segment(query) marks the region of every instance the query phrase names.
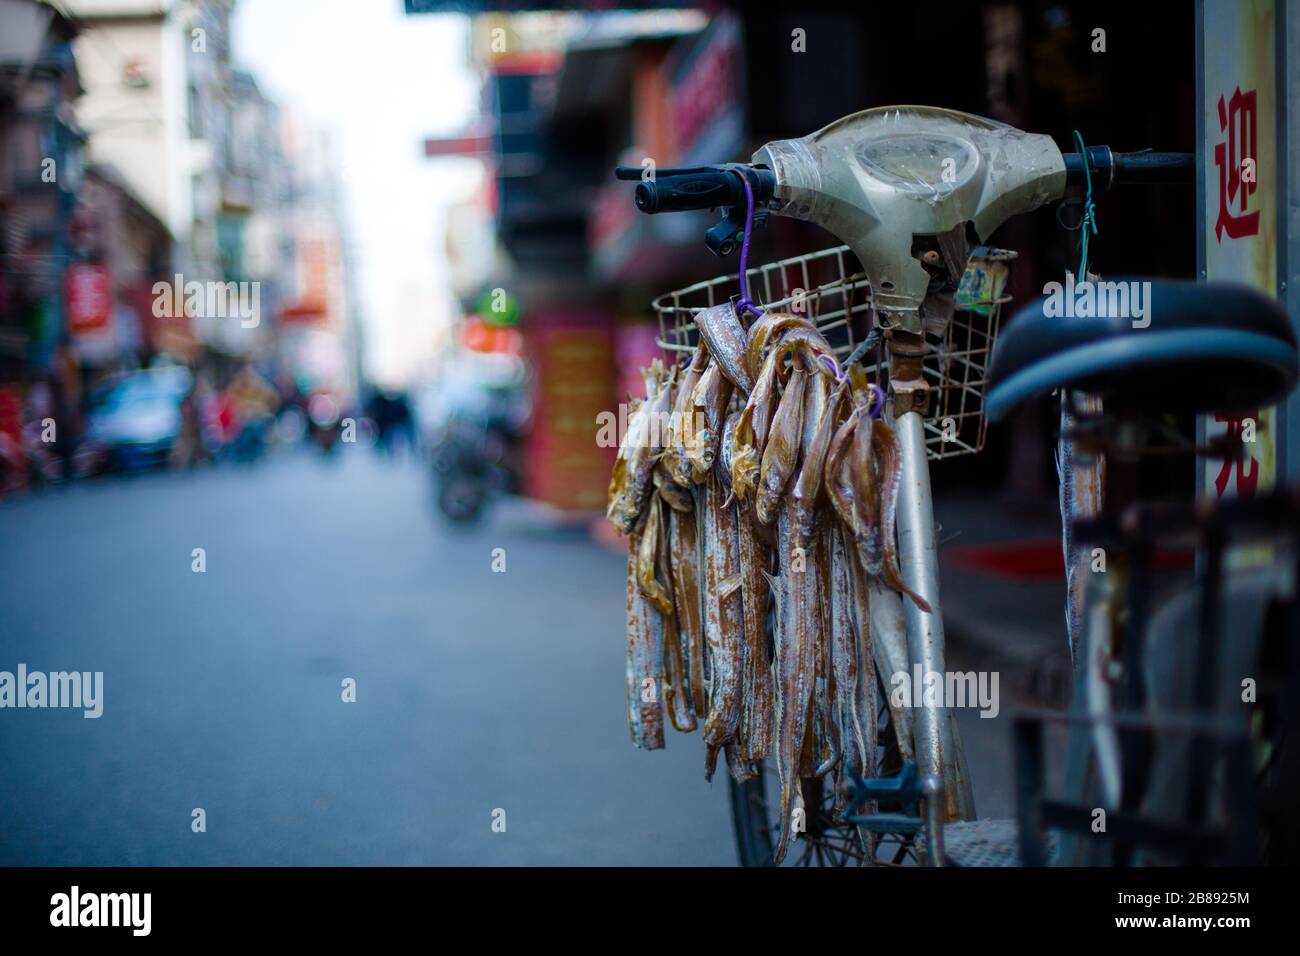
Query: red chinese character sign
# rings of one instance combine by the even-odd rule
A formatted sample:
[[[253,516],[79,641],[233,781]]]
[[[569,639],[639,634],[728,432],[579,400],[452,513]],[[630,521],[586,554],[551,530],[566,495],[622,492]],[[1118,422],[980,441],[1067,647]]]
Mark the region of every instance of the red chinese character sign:
[[[1202,0],[1202,79],[1201,112],[1204,213],[1204,268],[1207,279],[1242,282],[1273,295],[1277,294],[1277,201],[1275,9],[1273,0]],[[1235,460],[1206,462],[1200,492],[1211,499],[1253,495],[1274,485],[1277,475],[1276,413],[1271,407],[1236,416],[1210,415],[1203,420],[1203,436],[1211,442],[1239,443],[1244,455]]]
[[[1259,480],[1259,462],[1251,453],[1250,434],[1259,415],[1258,411],[1249,415],[1237,416],[1215,415],[1214,422],[1224,424],[1228,447],[1235,447],[1240,442],[1245,453],[1238,459],[1226,458],[1221,461],[1213,479],[1214,489],[1218,497],[1223,497],[1231,485],[1239,495],[1250,496],[1255,493]]]
[[[1216,241],[1221,242],[1225,233],[1230,240],[1259,234],[1259,210],[1248,211],[1248,198],[1256,192],[1258,179],[1257,166],[1258,144],[1257,139],[1256,90],[1243,93],[1238,87],[1226,103],[1224,95],[1218,98],[1219,135],[1223,139],[1214,145],[1214,161],[1218,177],[1218,214],[1214,226]]]
[[[102,332],[108,328],[111,318],[112,298],[108,268],[100,264],[79,263],[68,266],[65,273],[65,313],[67,330],[76,336]]]

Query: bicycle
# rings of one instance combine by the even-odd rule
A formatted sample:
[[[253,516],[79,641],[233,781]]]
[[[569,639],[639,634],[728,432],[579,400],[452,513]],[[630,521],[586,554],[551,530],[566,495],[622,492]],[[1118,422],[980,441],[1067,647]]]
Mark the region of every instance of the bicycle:
[[[946,673],[928,459],[975,453],[983,448],[985,371],[997,333],[1007,270],[1015,254],[981,245],[1003,221],[1064,197],[1087,184],[1094,194],[1119,183],[1188,182],[1194,167],[1190,153],[1120,153],[1101,146],[1064,154],[1051,139],[972,115],[929,107],[889,107],[854,113],[804,138],[768,143],[749,163],[646,171],[620,166],[618,179],[639,180],[634,201],[643,214],[721,208],[722,220],[706,232],[705,244],[719,256],[740,250],[739,272],[663,295],[653,303],[661,325],[660,345],[674,362],[696,344],[695,313],[731,300],[738,314],[755,309],[806,312],[845,362],[860,361],[887,390],[889,415],[901,449],[902,488],[896,525],[903,580],[931,608],[931,614],[884,587],[872,593],[872,651],[879,673]],[[955,847],[956,825],[977,815],[952,711],[924,699],[918,708],[880,706],[880,778],[859,780],[846,812],[835,812],[839,796],[813,784],[803,794],[808,820],[805,862],[834,863],[920,859],[942,863]],[[840,238],[845,245],[750,270],[747,259],[752,228],[772,213],[813,222]],[[730,788],[741,863],[757,865],[770,861],[773,837],[789,824],[771,817],[764,775]]]
[[[1024,713],[1016,716],[1019,845],[1029,863],[1049,862],[1044,831],[1061,833],[1060,862],[1080,864],[1296,862],[1298,831],[1284,806],[1300,783],[1300,611],[1296,591],[1300,514],[1294,492],[1283,490],[1258,497],[1198,505],[1135,503],[1074,522],[1073,537],[1105,556],[1104,572],[1087,575],[1074,707],[1068,714]],[[988,410],[995,419],[1037,393],[1061,388],[1067,405],[1082,391],[1094,399],[1077,405],[1066,439],[1080,441],[1089,457],[1122,457],[1134,462],[1171,454],[1219,459],[1229,466],[1246,452],[1241,436],[1200,447],[1170,434],[1157,415],[1169,411],[1247,414],[1285,398],[1297,382],[1297,339],[1279,302],[1243,285],[1158,281],[1149,283],[1148,307],[1161,323],[1151,330],[1111,315],[1084,324],[1044,315],[1040,304],[1027,305],[995,352],[989,377]],[[1152,557],[1160,544],[1194,544],[1202,556],[1193,587],[1179,587],[1163,603],[1153,601]],[[1045,796],[1042,727],[1055,721],[1071,729],[1064,797]],[[1231,546],[1267,546],[1271,560],[1230,568]]]

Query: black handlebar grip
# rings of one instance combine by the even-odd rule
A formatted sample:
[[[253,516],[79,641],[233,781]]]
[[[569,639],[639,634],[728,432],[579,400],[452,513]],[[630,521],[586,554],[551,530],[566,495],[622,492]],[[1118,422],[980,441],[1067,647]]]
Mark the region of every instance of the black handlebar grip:
[[[743,197],[743,188],[738,177],[733,173],[720,170],[680,175],[661,175],[652,180],[644,180],[638,184],[635,194],[636,207],[642,212],[650,214],[663,212],[705,209],[734,205]]]
[[[763,206],[773,197],[776,186],[775,174],[769,169],[742,164],[723,166],[695,167],[661,170],[656,178],[639,181],[635,193],[635,204],[641,212],[651,214],[662,212],[707,209],[719,207],[744,207],[746,199],[742,176],[749,182],[756,209]],[[615,172],[617,179],[630,180],[638,178],[641,171],[633,167],[618,167]]]
[[[1090,171],[1094,192],[1102,193],[1119,184],[1189,184],[1194,180],[1195,160],[1193,153],[1158,152],[1146,151],[1127,153],[1114,152],[1108,146],[1093,146],[1086,149],[1087,166]],[[1068,186],[1083,186],[1087,181],[1084,153],[1064,153]]]
[[[1193,153],[1157,152],[1114,153],[1115,169],[1115,182],[1121,184],[1167,183],[1172,184],[1191,184],[1195,179],[1195,159]]]

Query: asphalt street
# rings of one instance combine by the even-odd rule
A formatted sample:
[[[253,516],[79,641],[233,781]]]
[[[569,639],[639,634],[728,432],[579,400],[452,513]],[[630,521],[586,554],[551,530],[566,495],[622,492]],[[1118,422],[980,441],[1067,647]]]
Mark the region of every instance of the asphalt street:
[[[432,512],[425,470],[413,460],[386,463],[365,448],[342,446],[334,461],[303,450],[249,466],[98,479],[0,502],[0,670],[103,672],[102,716],[93,720],[72,709],[0,709],[0,865],[731,864],[735,862],[724,774],[704,782],[700,737],[672,734],[665,752],[637,753],[630,744],[624,716],[624,569],[618,556],[528,505],[506,501],[472,531],[449,530]],[[1000,720],[960,715],[982,816],[1011,815],[1006,700]],[[504,549],[505,572],[493,571],[494,549]],[[344,701],[347,680],[355,681],[355,702]],[[203,810],[204,832],[193,829],[196,809]],[[199,547],[207,568],[193,570]]]

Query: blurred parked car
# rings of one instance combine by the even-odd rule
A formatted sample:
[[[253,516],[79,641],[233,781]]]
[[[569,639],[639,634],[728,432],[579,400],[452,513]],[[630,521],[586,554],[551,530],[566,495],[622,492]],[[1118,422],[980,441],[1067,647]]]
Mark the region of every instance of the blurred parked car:
[[[130,470],[166,464],[182,429],[182,403],[191,385],[191,373],[183,367],[169,367],[131,373],[117,381],[90,411],[85,438],[85,456],[94,458],[100,470],[107,468]]]

